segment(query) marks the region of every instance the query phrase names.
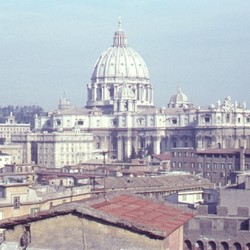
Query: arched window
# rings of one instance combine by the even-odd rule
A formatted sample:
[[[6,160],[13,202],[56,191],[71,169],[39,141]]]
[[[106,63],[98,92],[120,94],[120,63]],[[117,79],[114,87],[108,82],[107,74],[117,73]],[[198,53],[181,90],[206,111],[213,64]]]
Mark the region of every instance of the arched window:
[[[233,249],[237,250],[241,250],[242,249],[241,245],[237,242],[233,244]]]
[[[215,242],[211,241],[208,243],[208,250],[216,250],[216,246]]]
[[[228,243],[224,242],[221,242],[221,249],[224,250],[229,250],[229,248]]]
[[[204,245],[202,241],[197,241],[195,244],[195,250],[204,250]]]
[[[250,243],[247,243],[246,246],[246,250],[250,250]]]
[[[184,250],[192,250],[192,246],[190,241],[189,240],[185,240],[184,243]]]

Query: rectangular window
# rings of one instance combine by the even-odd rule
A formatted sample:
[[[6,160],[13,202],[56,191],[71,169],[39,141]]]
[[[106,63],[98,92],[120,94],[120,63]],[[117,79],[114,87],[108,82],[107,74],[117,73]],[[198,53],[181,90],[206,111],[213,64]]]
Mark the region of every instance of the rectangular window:
[[[172,152],[172,156],[176,156],[177,154],[177,152]]]
[[[198,168],[202,169],[200,168],[202,168],[202,163],[200,161],[198,164]]]
[[[38,208],[31,208],[30,210],[30,214],[33,215],[39,212],[41,210]]]
[[[197,200],[198,199],[201,199],[202,197],[202,195],[200,193],[196,195]]]
[[[188,195],[184,194],[182,196],[182,201],[187,201],[187,196]]]
[[[210,117],[205,117],[205,122],[208,123],[210,122]]]
[[[13,201],[14,209],[19,209],[20,207],[20,198],[21,197],[17,196],[13,198]]]

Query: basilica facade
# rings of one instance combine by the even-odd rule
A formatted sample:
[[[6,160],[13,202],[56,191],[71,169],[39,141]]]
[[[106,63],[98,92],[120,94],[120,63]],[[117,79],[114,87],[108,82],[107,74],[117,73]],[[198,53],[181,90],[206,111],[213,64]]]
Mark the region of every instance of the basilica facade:
[[[215,148],[250,148],[250,111],[246,107],[245,103],[232,102],[230,97],[204,108],[192,104],[179,86],[176,92],[170,99],[168,105],[163,108],[154,107],[153,96],[153,87],[150,81],[148,68],[144,60],[135,50],[128,46],[126,35],[118,22],[118,28],[114,34],[112,46],[103,52],[95,63],[90,82],[87,86],[87,100],[85,108],[74,108],[65,97],[61,99],[57,110],[50,112],[45,116],[37,116],[35,122],[35,133],[45,134],[50,133],[59,133],[63,134],[72,131],[80,131],[80,133],[91,133],[94,137],[90,148],[94,152],[108,151],[108,157],[122,161],[128,159],[133,155],[142,156],[149,154],[158,154],[166,152],[174,148],[187,148],[202,149]],[[38,148],[41,143],[46,143],[46,140],[41,140],[22,141],[21,137],[15,136],[15,142],[31,144]],[[60,163],[65,165],[65,160]],[[52,163],[47,165],[53,167]],[[38,155],[43,153],[38,151]]]

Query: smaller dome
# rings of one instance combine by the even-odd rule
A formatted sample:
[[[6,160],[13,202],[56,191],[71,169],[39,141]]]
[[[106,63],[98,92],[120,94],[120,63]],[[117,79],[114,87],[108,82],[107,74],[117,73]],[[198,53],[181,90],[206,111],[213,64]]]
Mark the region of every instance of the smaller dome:
[[[177,88],[177,93],[171,97],[169,102],[168,107],[184,107],[189,105],[190,104],[188,99],[186,95],[182,92],[180,87]]]

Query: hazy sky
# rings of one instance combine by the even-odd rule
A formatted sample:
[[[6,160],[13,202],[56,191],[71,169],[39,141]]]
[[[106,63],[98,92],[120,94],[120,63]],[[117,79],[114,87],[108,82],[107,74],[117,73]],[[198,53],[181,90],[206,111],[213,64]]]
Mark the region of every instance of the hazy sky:
[[[148,66],[154,91],[154,101],[156,106],[166,106],[170,98],[176,91],[178,84],[195,105],[208,105],[229,95],[234,100],[241,102],[245,101],[250,107],[250,0],[153,0],[129,1],[105,0],[0,0],[0,105],[39,105],[48,110],[55,109],[61,96],[65,93],[74,106],[86,106],[86,84],[89,82],[94,64],[100,54],[112,44],[113,34],[117,27],[118,16],[122,17],[122,26],[128,38],[128,44],[141,55]]]

